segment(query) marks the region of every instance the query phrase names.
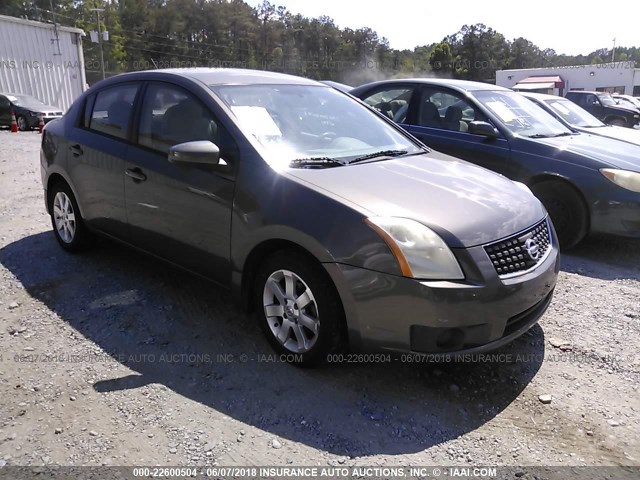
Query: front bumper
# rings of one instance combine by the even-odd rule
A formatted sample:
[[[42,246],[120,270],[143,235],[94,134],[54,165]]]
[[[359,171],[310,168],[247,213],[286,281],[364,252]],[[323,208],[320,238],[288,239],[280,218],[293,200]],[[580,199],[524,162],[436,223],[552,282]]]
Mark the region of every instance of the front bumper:
[[[363,351],[385,351],[428,353],[476,353],[500,347],[526,332],[545,312],[551,300],[559,271],[560,260],[555,233],[551,228],[553,240],[550,254],[531,271],[511,278],[499,278],[483,246],[454,250],[466,276],[465,281],[421,281],[341,264],[324,264],[340,292],[345,311],[351,349]]]
[[[28,124],[30,128],[37,128],[39,125],[39,117],[28,116]],[[58,119],[62,117],[61,115],[56,115],[48,116],[48,115],[43,117],[44,123],[45,125],[50,122],[54,120]]]
[[[594,233],[603,233],[632,238],[640,238],[640,193],[631,192],[618,189],[617,195],[604,200],[599,200],[592,205],[591,226],[590,232]]]

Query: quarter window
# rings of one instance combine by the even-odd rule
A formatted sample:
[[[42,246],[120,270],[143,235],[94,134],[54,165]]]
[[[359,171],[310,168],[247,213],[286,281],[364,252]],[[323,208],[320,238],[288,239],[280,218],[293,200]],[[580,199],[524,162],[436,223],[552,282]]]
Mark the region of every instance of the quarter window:
[[[127,138],[132,108],[139,85],[137,84],[126,84],[112,87],[99,91],[96,95],[90,115],[85,115],[84,125],[91,130],[123,139]],[[91,101],[88,101],[86,105],[90,107]]]

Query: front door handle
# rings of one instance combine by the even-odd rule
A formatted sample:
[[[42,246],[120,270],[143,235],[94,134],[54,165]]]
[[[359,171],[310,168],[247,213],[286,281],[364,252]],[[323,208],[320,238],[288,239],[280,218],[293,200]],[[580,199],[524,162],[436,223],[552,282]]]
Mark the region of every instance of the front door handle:
[[[80,145],[78,144],[73,145],[69,146],[69,149],[75,157],[81,156],[83,153],[83,151]]]
[[[125,170],[125,175],[126,175],[131,178],[132,178],[135,183],[139,183],[146,180],[147,179],[146,175],[142,172],[142,170],[138,168],[133,168],[135,169],[129,169]]]

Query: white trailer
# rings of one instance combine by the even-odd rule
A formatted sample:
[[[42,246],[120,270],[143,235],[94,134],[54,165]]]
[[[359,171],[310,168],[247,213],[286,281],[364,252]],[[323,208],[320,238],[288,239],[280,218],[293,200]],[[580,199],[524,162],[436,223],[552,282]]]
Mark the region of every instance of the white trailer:
[[[527,69],[501,70],[496,72],[496,85],[523,91],[534,91],[564,96],[568,90],[594,90],[640,96],[640,69],[635,67],[634,61],[598,64]]]
[[[80,29],[0,15],[0,93],[14,93],[34,96],[46,104],[56,106],[65,111],[86,88],[86,81],[82,42],[84,31]]]

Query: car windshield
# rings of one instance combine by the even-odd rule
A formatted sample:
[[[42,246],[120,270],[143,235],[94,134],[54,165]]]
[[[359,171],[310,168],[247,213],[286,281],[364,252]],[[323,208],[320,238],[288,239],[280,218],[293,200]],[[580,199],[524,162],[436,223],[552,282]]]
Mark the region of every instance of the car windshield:
[[[598,97],[603,106],[616,106],[617,104],[613,98],[610,94],[599,94]]]
[[[337,162],[344,163],[367,156],[376,157],[376,152],[392,152],[397,156],[400,152],[410,154],[421,152],[421,148],[357,101],[329,87],[302,85],[218,85],[210,87],[230,108],[244,134],[257,140],[261,147],[263,156],[269,164],[287,165],[294,160],[314,159],[333,164]]]
[[[571,101],[562,99],[556,99],[544,100],[545,103],[564,120],[571,125],[582,127],[591,128],[602,127],[606,125],[588,112]]]
[[[632,106],[636,108],[640,108],[640,101],[639,101],[633,97],[628,97],[618,96],[613,98],[619,102],[619,104],[628,105]]]
[[[551,137],[572,134],[571,130],[564,125],[541,107],[537,105],[518,93],[510,91],[478,91],[473,93],[478,101],[493,113],[495,118],[505,127],[515,134],[535,138]]]

